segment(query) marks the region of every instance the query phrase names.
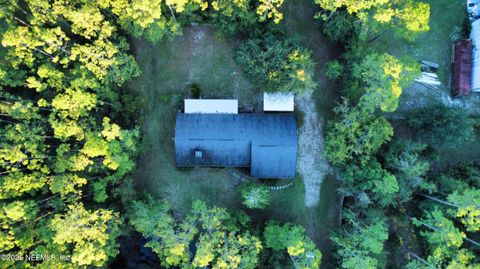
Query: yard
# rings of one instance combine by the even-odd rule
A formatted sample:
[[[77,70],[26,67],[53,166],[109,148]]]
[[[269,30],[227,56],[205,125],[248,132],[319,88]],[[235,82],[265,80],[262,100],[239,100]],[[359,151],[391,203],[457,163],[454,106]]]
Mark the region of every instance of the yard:
[[[144,139],[143,145],[144,149],[135,176],[139,193],[147,192],[168,200],[174,209],[181,215],[188,211],[193,200],[199,199],[205,201],[209,204],[234,210],[243,208],[236,188],[239,183],[238,177],[239,171],[235,169],[205,168],[177,169],[174,162],[174,146],[173,141],[175,121],[175,113],[181,108],[183,98],[191,96],[191,86],[195,85],[201,89],[201,97],[206,98],[239,98],[239,106],[260,107],[262,91],[250,83],[235,64],[232,58],[232,50],[240,42],[236,40],[225,41],[216,38],[212,29],[207,26],[194,26],[184,29],[183,35],[176,38],[173,42],[165,41],[155,45],[142,40],[134,40],[134,47],[137,61],[143,71],[143,75],[129,86],[146,98],[143,129]],[[330,246],[328,238],[331,229],[338,220],[338,201],[335,178],[321,151],[323,144],[323,122],[332,115],[329,112],[334,104],[335,88],[327,82],[323,75],[323,64],[334,56],[337,51],[335,47],[325,41],[316,27],[313,17],[315,6],[311,0],[303,0],[296,2],[286,2],[284,26],[289,34],[297,33],[301,35],[305,46],[313,50],[317,66],[318,89],[296,106],[305,113],[297,113],[298,122],[302,122],[299,132],[299,143],[314,143],[320,146],[317,150],[318,156],[314,156],[304,164],[313,166],[300,170],[292,186],[283,190],[272,191],[272,201],[269,207],[263,211],[248,211],[255,222],[263,222],[270,219],[301,224],[306,228],[309,235],[320,247],[324,256],[323,263],[327,265],[330,255]],[[292,182],[287,180],[267,180],[264,184],[279,186]],[[308,155],[313,153],[306,151],[298,153],[299,164]]]
[[[465,16],[463,1],[439,0],[427,0],[431,8],[430,31],[419,36],[417,40],[411,44],[402,43],[387,34],[378,40],[375,45],[383,48],[396,55],[410,55],[419,61],[424,60],[434,62],[440,65],[439,74],[442,85],[436,89],[419,83],[415,83],[404,90],[400,98],[399,110],[387,116],[398,120],[403,118],[405,114],[413,109],[429,106],[436,103],[442,103],[448,106],[458,106],[462,107],[474,115],[480,115],[480,93],[472,93],[469,97],[456,98],[452,98],[450,94],[450,83],[452,60],[452,46],[454,41],[458,39]],[[444,149],[439,152],[439,159],[432,164],[433,169],[440,170],[450,167],[466,160],[478,159],[480,150],[480,139],[478,134],[476,140],[458,149]],[[396,135],[404,136],[403,132],[403,128],[396,129]]]

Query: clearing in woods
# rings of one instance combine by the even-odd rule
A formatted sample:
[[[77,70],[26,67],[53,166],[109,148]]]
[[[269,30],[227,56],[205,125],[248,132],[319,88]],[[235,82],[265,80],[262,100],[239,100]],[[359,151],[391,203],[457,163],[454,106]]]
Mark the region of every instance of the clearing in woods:
[[[182,105],[183,98],[190,97],[190,86],[194,84],[200,88],[202,98],[239,98],[239,105],[260,108],[262,91],[249,82],[232,59],[234,48],[242,41],[236,40],[219,40],[209,26],[192,26],[184,29],[183,35],[175,38],[173,42],[163,41],[155,45],[142,40],[134,40],[134,47],[136,58],[143,72],[129,87],[145,98],[146,103],[143,115],[144,153],[139,160],[136,175],[136,187],[140,193],[150,193],[160,198],[166,199],[180,216],[189,211],[193,200],[201,199],[209,204],[234,210],[243,209],[237,188],[239,180],[234,169],[208,168],[176,169],[174,161],[174,147],[173,140],[176,114]],[[330,112],[335,103],[334,87],[323,76],[323,66],[339,51],[325,40],[316,26],[317,22],[313,18],[315,4],[309,0],[300,1],[286,1],[284,26],[289,34],[299,34],[304,45],[313,50],[313,55],[317,65],[316,71],[319,87],[311,94],[307,94],[298,98],[296,106],[304,112],[297,114],[299,125],[299,172],[296,180],[265,180],[265,184],[279,186],[293,182],[293,186],[282,190],[272,191],[272,203],[263,211],[248,211],[254,222],[262,222],[272,219],[284,222],[298,223],[306,228],[308,234],[319,246],[323,255],[323,264],[327,265],[331,255],[329,237],[332,228],[338,220],[338,201],[335,178],[322,154],[324,121],[331,116]]]

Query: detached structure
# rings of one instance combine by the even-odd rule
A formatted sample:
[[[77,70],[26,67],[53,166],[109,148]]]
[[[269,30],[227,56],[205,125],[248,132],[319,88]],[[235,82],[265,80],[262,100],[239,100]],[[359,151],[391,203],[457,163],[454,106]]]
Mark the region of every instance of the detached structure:
[[[475,92],[480,92],[480,20],[475,20],[472,24],[472,26],[470,38],[473,44],[472,64],[471,83],[471,90]]]
[[[176,118],[175,137],[176,166],[251,167],[251,176],[258,178],[294,178],[296,171],[297,137],[296,132],[296,122],[293,114],[183,114],[179,113]]]
[[[466,96],[470,95],[471,88],[472,72],[472,50],[473,46],[471,40],[463,40],[456,43],[455,44],[452,84],[452,96],[456,97],[461,96]]]
[[[221,113],[234,114],[238,114],[238,100],[234,99],[184,99],[184,113]]]
[[[263,110],[266,111],[272,112],[277,111],[289,112],[293,112],[294,110],[294,94],[292,93],[284,93],[280,92],[270,93],[265,92],[263,98]]]

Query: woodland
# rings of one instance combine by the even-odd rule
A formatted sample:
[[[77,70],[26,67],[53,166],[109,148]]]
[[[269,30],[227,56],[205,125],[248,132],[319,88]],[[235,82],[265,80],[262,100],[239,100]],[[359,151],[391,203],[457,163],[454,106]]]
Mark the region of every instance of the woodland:
[[[432,18],[431,6],[446,2],[465,7],[464,1],[422,0],[308,0],[316,24],[313,31],[338,49],[340,55],[327,62],[314,61],[314,48],[305,45],[302,36],[289,34],[283,26],[286,6],[301,5],[292,0],[0,0],[0,268],[293,268],[304,269],[327,268],[365,269],[372,268],[480,268],[480,151],[474,156],[445,164],[445,152],[460,152],[467,145],[480,143],[478,115],[465,108],[436,103],[392,117],[400,106],[402,92],[413,84],[422,71],[418,58],[399,47],[415,47],[436,20],[442,20],[441,13]],[[239,200],[238,205],[224,207],[200,199],[188,202],[187,210],[181,212],[172,200],[141,187],[138,168],[149,155],[144,121],[147,98],[131,88],[144,76],[156,76],[140,68],[138,39],[152,46],[166,42],[175,45],[188,29],[207,26],[219,41],[233,41],[232,62],[258,92],[280,91],[298,94],[325,91],[318,83],[318,72],[331,84],[335,95],[322,101],[333,107],[326,118],[322,154],[335,171],[333,195],[338,196],[338,222],[328,229],[323,239],[329,247],[323,247],[315,235],[316,227],[306,227],[294,219],[270,218],[266,211],[275,207],[277,194],[264,182],[257,180],[243,182],[234,188]],[[189,89],[191,96],[208,95],[208,88],[192,84]],[[133,242],[140,253],[124,253],[126,242]],[[468,36],[469,29],[463,27],[458,38]],[[40,255],[39,259],[27,260],[30,254]],[[173,111],[165,101],[157,104]],[[157,117],[156,122],[172,122]]]

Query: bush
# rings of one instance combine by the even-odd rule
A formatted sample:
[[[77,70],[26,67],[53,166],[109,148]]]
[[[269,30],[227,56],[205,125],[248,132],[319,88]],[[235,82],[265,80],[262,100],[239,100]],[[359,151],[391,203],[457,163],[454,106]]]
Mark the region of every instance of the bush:
[[[293,39],[283,39],[270,33],[264,35],[259,38],[251,39],[241,45],[237,50],[234,57],[237,64],[239,64],[252,81],[259,84],[263,87],[265,91],[276,91],[300,93],[310,88],[316,88],[316,84],[314,80],[314,64],[311,58],[311,52],[301,47]]]
[[[452,148],[466,142],[474,141],[473,140],[475,136],[474,122],[465,111],[457,107],[447,107],[441,104],[438,104],[433,106],[420,109],[410,113],[407,116],[407,124],[414,129],[420,139],[436,148]]]
[[[197,99],[199,99],[201,95],[201,90],[200,86],[196,84],[192,84],[190,88],[190,93],[192,98]]]
[[[329,62],[328,62],[325,67],[325,74],[328,79],[333,80],[337,79],[342,75],[343,71],[343,67],[337,60],[333,60]]]
[[[244,184],[240,187],[240,191],[242,199],[243,199],[242,203],[249,209],[263,209],[267,207],[270,202],[270,194],[268,189],[266,186],[250,182]]]

